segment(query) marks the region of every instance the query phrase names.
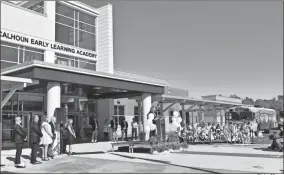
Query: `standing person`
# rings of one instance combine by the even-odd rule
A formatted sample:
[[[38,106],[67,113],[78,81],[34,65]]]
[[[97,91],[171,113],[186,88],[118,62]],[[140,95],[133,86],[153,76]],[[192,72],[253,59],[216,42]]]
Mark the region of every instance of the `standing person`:
[[[109,125],[108,119],[105,119],[104,126],[104,140],[105,142],[108,141]]]
[[[42,137],[40,143],[40,145],[43,145],[43,151],[44,149],[43,156],[43,161],[47,161],[49,160],[48,155],[48,148],[49,144],[50,144],[54,141],[52,140],[53,136],[53,133],[52,135],[51,127],[49,123],[50,119],[45,116],[43,116],[42,119],[42,123],[41,127]]]
[[[121,123],[121,132],[122,136],[121,140],[123,141],[124,140],[124,136],[125,134],[125,138],[127,142],[127,136],[128,124],[126,120],[124,119],[126,118],[124,118]]]
[[[15,163],[15,167],[20,168],[24,168],[26,167],[24,163],[23,165],[21,162],[21,156],[24,142],[27,140],[27,136],[26,132],[22,127],[21,125],[22,121],[20,117],[16,117],[15,119],[14,132],[14,139],[13,139],[16,145],[16,152]]]
[[[137,121],[136,121],[134,117],[133,120],[131,124],[132,128],[132,141],[133,139],[134,134],[135,136],[135,141],[137,139],[138,125]]]
[[[112,137],[113,142],[117,142],[118,140],[117,132],[118,124],[116,120],[115,121],[115,117],[114,115],[111,121],[111,125]]]
[[[73,124],[73,120],[71,119],[69,119],[68,122],[66,129],[67,129],[67,137],[66,144],[69,145],[69,151],[68,155],[73,155],[72,149],[72,145],[74,144],[76,137],[75,132],[72,125]]]
[[[92,120],[92,124],[91,122],[92,128],[92,142],[91,140],[92,144],[94,141],[96,143],[97,142],[98,132],[98,125],[97,118],[94,116]]]
[[[34,115],[32,118],[32,121],[30,127],[30,138],[31,154],[31,164],[40,164],[42,163],[36,160],[36,155],[39,147],[40,139],[43,135],[41,132],[41,131],[40,127],[38,123],[39,119],[38,115]]]
[[[49,143],[48,150],[48,158],[49,156],[52,160],[54,157],[54,156],[52,152],[53,147],[55,139],[56,139],[56,133],[55,129],[56,117],[52,116],[54,117],[51,117],[51,121],[49,123],[51,127],[51,130],[53,135],[52,139],[52,143],[50,145]]]
[[[65,154],[66,152],[66,144],[67,132],[66,127],[62,121],[61,120],[60,127],[60,152],[61,154]]]

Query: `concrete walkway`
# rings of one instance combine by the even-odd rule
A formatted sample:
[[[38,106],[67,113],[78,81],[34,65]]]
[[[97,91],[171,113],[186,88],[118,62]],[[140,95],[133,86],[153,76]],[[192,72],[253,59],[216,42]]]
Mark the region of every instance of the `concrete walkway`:
[[[246,173],[280,173],[283,168],[283,153],[266,149],[267,145],[253,145],[248,146],[232,145],[190,145],[186,151],[182,153],[173,153],[166,155],[152,155],[145,153],[132,153],[134,154],[123,152],[109,152],[112,148],[110,142],[102,142],[100,143],[95,143],[75,144],[73,150],[75,155],[71,157],[85,158],[89,158],[107,160],[123,162],[144,163],[160,165],[164,165],[184,167],[200,170],[208,170],[212,173],[231,173],[235,172]],[[15,157],[15,150],[1,151],[1,163],[6,165],[8,169],[14,168],[14,164],[11,160]],[[23,160],[28,166],[29,162],[28,156],[30,155],[30,149],[23,149]],[[64,159],[64,155],[56,156],[56,159]]]

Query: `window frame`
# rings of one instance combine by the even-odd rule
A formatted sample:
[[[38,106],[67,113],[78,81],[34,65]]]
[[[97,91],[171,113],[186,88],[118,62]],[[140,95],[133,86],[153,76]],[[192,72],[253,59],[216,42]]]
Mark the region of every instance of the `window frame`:
[[[56,7],[55,17],[57,15],[65,18],[73,20],[73,26],[72,26],[58,22],[57,17],[55,20],[55,29],[57,25],[62,25],[66,27],[71,27],[69,28],[73,29],[73,44],[68,43],[64,43],[60,42],[56,37],[56,42],[69,45],[80,48],[97,52],[98,48],[97,44],[98,38],[97,36],[98,32],[97,28],[98,26],[97,20],[98,16],[96,15],[87,13],[79,9],[72,7],[67,4],[59,2],[56,2],[56,6],[58,5],[66,7],[72,10],[73,12],[73,18],[70,17],[60,13]],[[94,36],[94,40],[92,44],[94,44],[94,48],[91,49],[82,47],[81,45],[82,45],[80,41],[83,41],[80,33],[86,33]],[[90,17],[93,18],[94,22],[95,25],[88,23],[84,21],[80,21],[80,13],[82,14]],[[82,29],[80,24],[86,25],[93,28],[94,33],[86,30]]]

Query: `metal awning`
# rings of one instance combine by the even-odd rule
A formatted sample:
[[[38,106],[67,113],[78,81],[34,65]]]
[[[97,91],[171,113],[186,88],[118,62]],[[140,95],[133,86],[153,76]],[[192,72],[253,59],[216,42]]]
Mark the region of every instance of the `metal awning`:
[[[233,103],[221,101],[216,101],[200,99],[196,98],[182,97],[168,95],[162,94],[164,95],[157,95],[155,98],[155,100],[159,101],[159,103],[179,103],[182,105],[195,105],[208,106],[225,107],[242,106],[249,106],[249,105],[238,103]]]
[[[9,100],[17,90],[20,90],[30,85],[38,84],[40,82],[37,80],[30,79],[26,78],[22,78],[9,76],[1,76],[1,93],[6,91],[10,91],[9,92],[6,96],[1,102],[1,110]]]

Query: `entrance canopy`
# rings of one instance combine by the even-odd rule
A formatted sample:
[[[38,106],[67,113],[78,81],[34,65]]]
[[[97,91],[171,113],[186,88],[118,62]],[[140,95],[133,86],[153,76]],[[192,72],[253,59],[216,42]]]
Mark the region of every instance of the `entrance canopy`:
[[[31,79],[25,78],[23,78],[7,76],[2,76],[1,74],[1,93],[5,91],[9,91],[9,92],[6,96],[1,102],[1,109],[3,108],[8,101],[17,90],[20,90],[26,87],[32,85],[40,83],[38,82],[40,81]]]
[[[195,98],[184,97],[174,96],[163,94],[164,95],[160,95],[156,96],[157,100],[161,103],[179,103],[185,105],[200,105],[204,106],[208,105],[224,107],[237,106],[249,106],[241,103],[235,103],[220,101],[207,100]]]
[[[167,82],[163,80],[159,80],[130,74],[124,74],[120,72],[116,72],[113,74],[78,68],[62,65],[33,60],[19,65],[14,66],[1,70],[1,75],[6,75],[39,80],[38,84],[24,89],[27,90],[33,90],[37,89],[46,88],[49,82],[57,82],[61,84],[62,88],[62,94],[67,93],[77,93],[77,95],[86,96],[90,99],[118,98],[125,98],[130,97],[139,96],[143,93],[155,94],[163,94],[167,85]]]
[[[162,110],[165,111],[172,107],[172,106],[176,104],[180,104],[182,107],[182,111],[185,112],[195,111],[198,110],[199,112],[203,112],[209,110],[210,110],[213,108],[218,109],[234,107],[239,106],[249,106],[241,103],[233,103],[221,101],[216,101],[208,100],[193,98],[179,96],[175,96],[164,94],[161,95],[158,95],[154,97],[155,98],[153,99],[159,103],[164,104],[168,103],[171,104]],[[185,105],[189,106],[186,110]]]

